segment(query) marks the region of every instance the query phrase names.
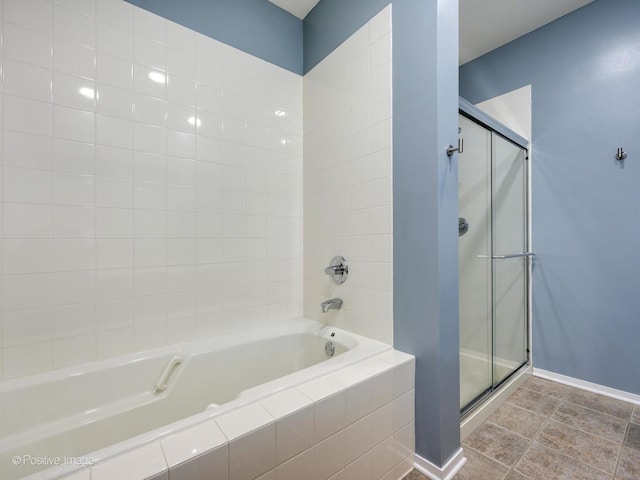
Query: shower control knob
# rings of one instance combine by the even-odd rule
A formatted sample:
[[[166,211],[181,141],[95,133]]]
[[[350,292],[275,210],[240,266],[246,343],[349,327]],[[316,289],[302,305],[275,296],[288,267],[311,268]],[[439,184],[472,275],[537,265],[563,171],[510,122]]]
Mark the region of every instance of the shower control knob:
[[[324,268],[324,273],[330,276],[336,284],[341,284],[345,282],[348,276],[348,266],[347,261],[340,255],[333,257],[328,267]]]

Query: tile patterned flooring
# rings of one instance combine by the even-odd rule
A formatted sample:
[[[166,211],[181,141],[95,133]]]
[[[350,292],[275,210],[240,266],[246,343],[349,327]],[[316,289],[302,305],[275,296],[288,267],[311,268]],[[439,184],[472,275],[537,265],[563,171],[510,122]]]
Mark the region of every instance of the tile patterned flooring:
[[[462,444],[467,462],[453,480],[640,480],[640,407],[631,404],[532,376],[489,418],[474,431]],[[426,480],[421,474],[413,470],[404,480]]]

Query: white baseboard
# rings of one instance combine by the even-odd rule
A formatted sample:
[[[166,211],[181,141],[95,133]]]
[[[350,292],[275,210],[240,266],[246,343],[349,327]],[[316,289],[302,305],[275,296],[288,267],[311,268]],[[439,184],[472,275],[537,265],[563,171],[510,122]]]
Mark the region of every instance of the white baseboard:
[[[457,452],[452,457],[443,467],[438,467],[429,461],[416,454],[415,457],[415,469],[427,477],[432,480],[452,480],[454,476],[458,473],[466,462],[462,448],[459,448]]]
[[[533,368],[533,375],[584,390],[612,398],[635,404],[640,406],[640,395],[635,394],[628,392],[611,388],[560,374],[536,368]]]

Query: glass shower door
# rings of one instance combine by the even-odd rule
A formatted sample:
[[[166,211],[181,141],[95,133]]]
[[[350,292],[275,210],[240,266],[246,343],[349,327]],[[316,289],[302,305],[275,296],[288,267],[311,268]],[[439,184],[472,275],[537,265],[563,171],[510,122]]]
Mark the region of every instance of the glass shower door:
[[[460,116],[460,127],[465,146],[464,152],[459,155],[459,222],[466,222],[467,230],[459,236],[460,359],[461,406],[468,405],[491,389],[493,384],[492,359],[493,354],[492,321],[493,302],[492,297],[491,236],[492,227],[491,208],[491,132],[464,116]]]
[[[528,312],[527,297],[527,266],[528,262],[527,245],[527,178],[525,150],[492,131],[492,215],[493,319],[493,381],[496,386],[528,360],[527,342],[527,316]]]
[[[460,114],[460,132],[464,142],[464,152],[459,154],[459,277],[460,319],[460,359],[461,411],[466,411],[492,392],[503,381],[528,361],[528,257],[527,166],[525,149],[470,118]]]

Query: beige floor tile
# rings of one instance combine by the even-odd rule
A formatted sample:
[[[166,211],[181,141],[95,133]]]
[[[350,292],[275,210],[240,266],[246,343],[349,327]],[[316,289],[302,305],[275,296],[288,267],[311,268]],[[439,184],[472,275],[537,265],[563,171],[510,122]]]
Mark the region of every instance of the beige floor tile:
[[[625,440],[625,445],[629,447],[636,448],[634,449],[640,450],[640,426],[633,424],[629,424]]]
[[[563,402],[558,408],[552,417],[555,420],[591,434],[610,440],[617,443],[622,443],[625,434],[626,426],[626,421],[609,415],[604,414],[570,403]]]
[[[640,406],[636,405],[634,408],[634,411],[632,415],[631,422],[637,425],[640,425]]]
[[[510,403],[505,403],[495,412],[489,417],[488,421],[500,426],[506,429],[530,439],[535,435],[547,419],[547,417],[519,407]]]
[[[407,475],[402,479],[405,480],[428,480],[426,476],[422,475],[421,473],[414,469]]]
[[[568,456],[581,462],[608,473],[613,474],[615,470],[619,452],[621,448],[619,444],[609,441],[581,431],[569,426],[551,420],[543,429],[536,439],[538,443],[554,451]]]
[[[573,403],[593,410],[620,418],[628,421],[633,411],[633,405],[629,403],[582,390],[578,389],[572,388],[563,401]]]
[[[640,479],[640,451],[626,446],[622,448],[620,460],[615,478],[617,480],[636,480]]]
[[[507,401],[522,408],[547,416],[551,415],[560,403],[559,399],[548,396],[526,388],[521,388],[511,395]]]
[[[485,422],[478,428],[465,440],[464,445],[467,445],[490,458],[508,466],[512,466],[522,456],[528,445],[529,441],[525,438],[491,423]]]
[[[464,449],[464,454],[467,459],[467,461],[459,473],[455,476],[455,480],[502,480],[510,469],[506,466],[502,465],[468,447]]]
[[[521,473],[516,471],[517,470],[512,470],[510,474],[504,479],[507,480],[532,480],[528,477]]]
[[[546,448],[535,442],[534,442],[516,466],[515,470],[529,477],[533,480],[611,480],[611,476],[592,468],[577,461]]]
[[[571,388],[571,387],[538,377],[533,376],[521,387],[555,398],[562,399]]]

